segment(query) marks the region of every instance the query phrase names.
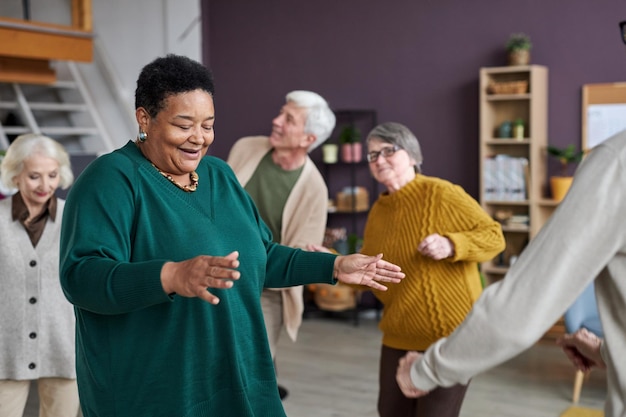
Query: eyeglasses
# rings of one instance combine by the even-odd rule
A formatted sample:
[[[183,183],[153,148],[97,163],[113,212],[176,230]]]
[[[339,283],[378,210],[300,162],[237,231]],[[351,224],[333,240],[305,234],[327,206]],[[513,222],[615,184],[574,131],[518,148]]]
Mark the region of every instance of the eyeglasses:
[[[626,44],[626,21],[623,21],[619,23],[621,34],[622,41]]]
[[[381,151],[376,151],[368,152],[366,156],[367,161],[371,163],[377,161],[381,154],[384,158],[388,158],[394,155],[398,151],[402,149],[397,144],[392,146],[384,147],[379,150]]]

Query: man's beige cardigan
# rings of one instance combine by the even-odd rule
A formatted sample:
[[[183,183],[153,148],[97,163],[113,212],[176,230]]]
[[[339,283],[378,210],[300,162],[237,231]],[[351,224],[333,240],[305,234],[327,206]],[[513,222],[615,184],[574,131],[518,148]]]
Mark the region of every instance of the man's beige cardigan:
[[[301,174],[294,186],[285,204],[282,217],[282,229],[279,243],[292,247],[305,248],[307,244],[322,244],[327,220],[327,210],[328,192],[324,179],[311,159],[307,157]],[[228,163],[233,169],[242,186],[245,186],[252,176],[261,160],[271,148],[268,138],[264,136],[257,136],[243,138],[236,142],[229,154]],[[303,290],[301,286],[282,289],[283,313],[283,319],[286,331],[292,340],[296,340],[298,330],[302,321],[303,305]]]

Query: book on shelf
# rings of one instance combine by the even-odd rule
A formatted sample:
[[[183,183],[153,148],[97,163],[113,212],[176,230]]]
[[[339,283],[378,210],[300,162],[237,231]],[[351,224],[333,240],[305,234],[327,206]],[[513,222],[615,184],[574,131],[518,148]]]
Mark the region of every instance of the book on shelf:
[[[486,158],[483,165],[484,169],[483,176],[483,197],[484,201],[524,201],[528,199],[528,190],[529,178],[528,159],[524,157],[516,157],[504,154],[499,154],[494,156]]]

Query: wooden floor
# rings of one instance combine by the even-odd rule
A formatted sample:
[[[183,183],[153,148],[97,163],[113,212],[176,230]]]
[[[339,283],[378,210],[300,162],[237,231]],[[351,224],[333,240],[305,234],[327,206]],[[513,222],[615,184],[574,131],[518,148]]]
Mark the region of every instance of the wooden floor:
[[[293,343],[286,337],[282,337],[278,350],[277,365],[279,383],[289,389],[289,396],[283,401],[288,417],[376,417],[377,371],[381,336],[374,318],[361,318],[358,328],[349,320],[325,318],[309,318],[304,320],[297,343]],[[551,341],[544,341],[503,365],[473,379],[461,412],[461,417],[557,417],[571,405],[571,396],[574,377],[574,370],[560,349]],[[583,385],[580,406],[601,409],[606,392],[605,371],[593,371]]]
[[[289,396],[283,401],[288,417],[376,417],[377,383],[378,362],[381,335],[377,327],[377,320],[372,316],[361,316],[359,326],[355,327],[351,318],[305,318],[297,342],[293,343],[283,334],[278,350],[277,365],[279,383],[289,389]],[[475,378],[470,385],[461,413],[461,417],[558,417],[571,403],[574,370],[558,347],[550,342],[541,342],[528,351],[499,367]],[[606,390],[604,371],[594,371],[585,382],[579,406],[601,409]],[[31,395],[24,417],[38,417],[36,396]]]

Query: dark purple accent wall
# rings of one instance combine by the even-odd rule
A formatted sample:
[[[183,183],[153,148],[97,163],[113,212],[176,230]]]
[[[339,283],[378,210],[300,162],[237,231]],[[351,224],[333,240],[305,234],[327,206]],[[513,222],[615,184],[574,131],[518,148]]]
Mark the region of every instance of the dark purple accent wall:
[[[285,92],[296,89],[310,89],[323,95],[335,109],[377,109],[379,122],[394,121],[406,124],[420,140],[424,155],[423,173],[444,178],[463,186],[474,198],[478,196],[478,73],[480,68],[506,65],[504,45],[512,32],[526,32],[533,42],[532,62],[549,68],[549,141],[554,144],[581,143],[581,86],[587,83],[626,81],[626,46],[620,42],[618,22],[626,19],[626,3],[622,0],[386,0],[320,0],[314,1],[272,0],[203,0],[203,60],[214,72],[216,83],[216,140],[209,152],[224,159],[233,142],[241,136],[269,133],[272,119],[284,101]]]

